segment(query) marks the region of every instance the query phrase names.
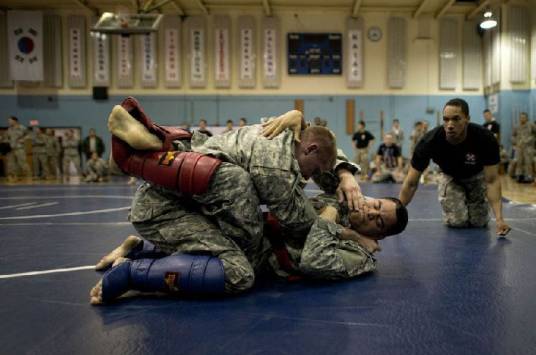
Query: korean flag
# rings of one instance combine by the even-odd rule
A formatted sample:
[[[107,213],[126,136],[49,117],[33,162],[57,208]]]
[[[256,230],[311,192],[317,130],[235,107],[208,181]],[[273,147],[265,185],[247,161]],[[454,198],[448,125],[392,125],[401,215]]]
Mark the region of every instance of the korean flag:
[[[11,76],[13,80],[36,81],[43,81],[43,16],[42,12],[36,11],[8,11],[7,27],[8,31],[10,67]]]

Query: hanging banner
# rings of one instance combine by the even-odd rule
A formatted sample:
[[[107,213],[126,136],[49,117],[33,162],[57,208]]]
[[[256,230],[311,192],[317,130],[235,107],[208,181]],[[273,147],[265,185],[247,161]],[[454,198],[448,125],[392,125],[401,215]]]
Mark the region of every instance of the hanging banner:
[[[176,16],[167,16],[164,20],[164,60],[165,64],[164,71],[164,83],[167,88],[181,87],[181,64],[180,60],[181,52],[180,50],[181,46],[180,19]]]
[[[363,21],[360,17],[359,19],[350,18],[347,22],[347,61],[346,59],[347,67],[347,72],[346,76],[347,86],[350,88],[355,88],[362,87],[363,83]]]
[[[157,61],[156,54],[156,34],[152,34],[146,34],[139,36],[139,58],[141,58],[141,69],[140,73],[141,75],[140,82],[142,87],[157,87],[157,69],[156,65]]]
[[[127,37],[125,36],[117,36],[117,86],[120,88],[129,88],[133,86],[133,55],[132,40],[132,36]]]
[[[263,53],[262,57],[263,61],[263,84],[265,88],[275,88],[279,86],[279,66],[280,62],[279,55],[279,43],[278,39],[279,35],[279,23],[277,18],[271,17],[263,18]]]
[[[205,21],[203,17],[199,16],[193,16],[188,19],[189,37],[190,71],[189,75],[190,81],[190,86],[196,88],[201,88],[206,86],[207,79],[206,76],[205,49]]]
[[[216,88],[229,88],[231,83],[230,78],[230,23],[230,18],[227,16],[215,16],[214,21],[214,59],[215,57],[214,66],[214,83]]]
[[[7,20],[7,27],[9,47],[9,62],[11,79],[15,80],[34,81],[43,81],[43,16],[42,12],[36,11],[8,11]]]
[[[241,16],[238,18],[239,36],[238,40],[239,44],[239,51],[240,55],[239,60],[239,88],[251,88],[255,87],[256,83],[255,36],[255,18],[252,16]]]
[[[68,82],[70,87],[77,88],[81,88],[86,86],[86,63],[85,56],[86,52],[85,48],[86,42],[86,20],[84,16],[70,16],[68,19],[68,33],[69,69]]]
[[[94,59],[94,73],[93,82],[94,86],[110,86],[110,59],[109,42],[110,40],[108,36],[104,34],[95,34],[93,37]]]

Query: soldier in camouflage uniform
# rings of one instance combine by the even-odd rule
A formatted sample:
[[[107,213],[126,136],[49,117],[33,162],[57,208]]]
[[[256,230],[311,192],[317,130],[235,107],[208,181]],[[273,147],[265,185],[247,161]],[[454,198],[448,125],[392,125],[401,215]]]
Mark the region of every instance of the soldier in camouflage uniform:
[[[53,129],[47,127],[46,132],[46,148],[47,160],[50,173],[50,177],[53,178],[57,177],[58,171],[58,165],[60,150],[60,145],[58,139],[55,135]]]
[[[48,138],[41,128],[35,126],[34,131],[34,136],[32,142],[32,151],[33,171],[33,175],[35,179],[42,178],[50,178],[50,173],[49,166],[47,156],[47,149],[46,145],[48,140]]]
[[[74,134],[72,130],[68,130],[62,142],[63,149],[64,149],[62,165],[63,163],[63,171],[65,179],[68,181],[70,177],[70,167],[71,161],[76,169],[77,176],[81,176],[80,167],[80,156],[79,149],[80,141],[74,137]]]
[[[519,126],[514,130],[513,135],[514,143],[516,147],[516,170],[515,175],[517,176],[518,182],[527,182],[529,183],[534,181],[533,163],[534,155],[534,147],[536,135],[536,125],[528,120],[528,114],[524,112],[520,113]]]
[[[147,184],[142,185],[136,194],[129,219],[143,237],[168,253],[181,252],[207,252],[220,258],[224,266],[226,292],[233,293],[243,291],[253,284],[255,272],[261,269],[268,255],[269,246],[262,233],[263,223],[259,208],[260,202],[265,203],[286,229],[304,245],[302,235],[321,229],[335,237],[340,230],[334,226],[327,228],[325,223],[315,222],[317,218],[313,207],[305,197],[302,187],[302,176],[307,177],[333,166],[333,161],[321,164],[316,158],[313,165],[298,149],[297,154],[302,160],[295,160],[293,153],[295,147],[293,132],[287,131],[270,141],[260,137],[260,126],[246,128],[208,139],[201,135],[192,137],[192,150],[217,156],[224,161],[214,174],[208,193],[194,197],[192,201],[181,196]],[[351,275],[371,269],[370,258],[365,257],[363,267],[352,267]],[[92,303],[100,303],[98,284],[92,292]],[[104,267],[113,261],[107,256],[96,267]],[[304,146],[310,139],[306,133],[302,142]]]
[[[87,161],[85,182],[102,182],[108,179],[108,167],[105,161],[101,158],[99,158],[98,154],[96,152],[92,153],[91,158]]]
[[[19,123],[17,118],[13,116],[8,118],[9,126],[6,134],[11,150],[8,156],[8,174],[10,179],[15,179],[19,176],[21,171],[26,177],[31,177],[30,169],[26,160],[26,155],[24,142],[26,138],[26,127]]]

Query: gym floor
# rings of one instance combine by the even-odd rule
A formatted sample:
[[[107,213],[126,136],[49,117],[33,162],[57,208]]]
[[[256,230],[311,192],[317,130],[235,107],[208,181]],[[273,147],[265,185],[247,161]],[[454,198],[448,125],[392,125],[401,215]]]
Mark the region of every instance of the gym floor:
[[[382,251],[377,254],[378,268],[374,273],[343,282],[292,282],[270,279],[259,280],[253,290],[241,296],[218,299],[191,299],[146,297],[125,299],[108,306],[94,307],[89,305],[89,291],[101,276],[91,268],[98,259],[135,231],[126,219],[134,188],[118,181],[100,185],[0,186],[0,318],[0,354],[136,354],[159,353],[201,354],[534,354],[536,347],[536,258],[536,205],[504,202],[504,214],[512,229],[507,239],[496,239],[493,220],[489,229],[448,229],[441,224],[435,186],[421,185],[410,207],[410,223],[404,233],[381,243]],[[364,193],[375,197],[397,195],[400,186],[363,184]]]

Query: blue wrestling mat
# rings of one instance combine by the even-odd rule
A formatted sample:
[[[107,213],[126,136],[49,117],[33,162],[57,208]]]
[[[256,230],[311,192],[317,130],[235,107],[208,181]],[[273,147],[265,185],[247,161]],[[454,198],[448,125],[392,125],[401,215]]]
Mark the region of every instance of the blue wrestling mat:
[[[125,219],[134,189],[121,182],[114,184],[71,186],[67,185],[0,187],[0,315],[0,354],[7,354],[361,354],[535,354],[536,348],[536,206],[505,203],[504,210],[505,219],[513,228],[507,239],[496,239],[493,221],[488,229],[448,229],[441,224],[435,186],[421,186],[409,208],[410,224],[404,233],[381,243],[382,251],[377,254],[378,270],[366,276],[343,282],[288,282],[281,280],[259,280],[253,290],[241,296],[212,300],[145,298],[126,299],[109,306],[95,307],[89,305],[89,291],[101,276],[90,268],[95,262],[135,231]],[[374,197],[397,195],[400,185],[365,185],[363,192]]]

